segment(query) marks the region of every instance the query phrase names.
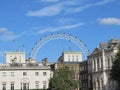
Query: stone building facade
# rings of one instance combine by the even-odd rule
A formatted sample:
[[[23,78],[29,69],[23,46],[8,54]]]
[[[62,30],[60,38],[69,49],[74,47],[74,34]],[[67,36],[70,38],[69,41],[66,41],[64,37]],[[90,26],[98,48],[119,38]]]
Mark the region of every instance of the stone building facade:
[[[115,39],[111,39],[109,42],[105,42],[100,44],[100,46],[96,48],[93,52],[88,58],[88,59],[88,82],[89,86],[92,80],[92,86],[93,90],[116,90],[117,84],[115,81],[110,78],[110,71],[112,67],[112,63],[114,60],[115,55],[117,51],[118,43],[119,45],[119,40]],[[92,78],[89,78],[90,77],[92,76]]]
[[[45,89],[43,88],[47,89],[49,86],[49,80],[51,77],[53,73],[51,70],[51,66],[50,63],[46,63],[44,66],[43,63],[38,63],[34,60],[30,59],[29,60],[25,60],[25,53],[23,52],[7,52],[6,55],[6,64],[1,64],[0,67],[0,90],[25,90],[38,89],[36,90]]]

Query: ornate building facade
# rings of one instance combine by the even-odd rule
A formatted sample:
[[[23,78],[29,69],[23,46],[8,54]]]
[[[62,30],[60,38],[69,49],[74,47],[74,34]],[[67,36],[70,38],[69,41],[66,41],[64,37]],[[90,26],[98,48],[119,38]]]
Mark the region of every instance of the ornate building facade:
[[[88,81],[89,87],[90,87],[94,88],[90,90],[116,90],[117,84],[115,81],[110,78],[110,71],[112,67],[112,63],[114,60],[115,55],[117,51],[118,43],[119,45],[119,40],[115,39],[111,39],[109,42],[101,43],[99,47],[96,48],[93,52],[88,58]],[[92,85],[90,84],[91,82],[92,80]]]

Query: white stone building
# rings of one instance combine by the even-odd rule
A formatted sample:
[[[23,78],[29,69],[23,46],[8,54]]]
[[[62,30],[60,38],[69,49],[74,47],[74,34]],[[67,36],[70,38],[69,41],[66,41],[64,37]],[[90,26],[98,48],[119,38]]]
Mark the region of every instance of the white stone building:
[[[66,51],[64,52],[63,52],[61,56],[58,60],[59,62],[70,63],[77,63],[82,62],[82,53],[80,52]]]
[[[7,52],[5,53],[6,61],[7,65],[9,63],[26,63],[25,56],[25,52]]]
[[[119,43],[119,40],[115,39],[111,39],[109,42],[101,43],[99,47],[96,48],[93,52],[88,58],[88,84],[89,90],[116,90],[117,84],[115,81],[110,78],[110,71],[112,67],[112,63],[114,59],[115,55],[117,51],[117,47]],[[92,85],[91,83],[92,81]]]
[[[51,64],[49,63],[47,63],[43,65],[42,63],[38,63],[34,60],[30,59],[29,60],[25,60],[25,53],[23,52],[7,52],[6,55],[6,64],[1,64],[0,67],[0,90],[24,90],[37,89],[37,90],[45,88],[47,89],[49,86],[49,80],[53,73],[51,70]]]

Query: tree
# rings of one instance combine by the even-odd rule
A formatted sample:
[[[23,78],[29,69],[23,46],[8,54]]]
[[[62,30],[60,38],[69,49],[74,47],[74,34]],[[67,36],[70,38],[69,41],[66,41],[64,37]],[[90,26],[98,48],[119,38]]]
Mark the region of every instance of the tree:
[[[75,72],[74,71],[69,69],[67,66],[63,66],[63,67],[54,71],[54,73],[53,78],[51,78],[49,83],[50,89],[51,90],[72,90],[78,88],[79,81],[77,80],[75,80]]]
[[[113,61],[113,65],[111,71],[111,77],[112,79],[117,81],[120,88],[120,45],[119,43],[118,50],[118,51],[115,56],[115,60]]]

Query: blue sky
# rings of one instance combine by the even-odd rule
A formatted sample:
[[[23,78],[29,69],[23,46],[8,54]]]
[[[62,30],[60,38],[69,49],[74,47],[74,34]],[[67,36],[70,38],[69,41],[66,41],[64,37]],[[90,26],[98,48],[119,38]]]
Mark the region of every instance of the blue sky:
[[[120,39],[120,0],[1,0],[0,3],[0,62],[5,62],[4,52],[8,51],[12,51],[19,50],[20,48],[21,51],[25,50],[26,52],[26,58],[30,57],[29,56],[29,53],[31,53],[32,49],[35,45],[35,43],[39,41],[40,38],[44,38],[46,35],[50,35],[52,33],[63,33],[70,34],[77,37],[78,38],[83,41],[83,42],[90,51],[91,53],[94,49],[94,48],[98,46],[100,42],[104,42],[109,40],[112,38],[116,38]],[[68,50],[70,46],[71,47],[73,51],[79,51],[80,49],[75,44],[65,40],[61,40],[57,39],[59,40],[54,40],[47,43],[41,47],[36,55],[36,60],[37,58],[39,62],[43,58],[48,57],[49,62],[50,61],[56,61],[56,59],[62,54],[60,53],[64,50]]]

